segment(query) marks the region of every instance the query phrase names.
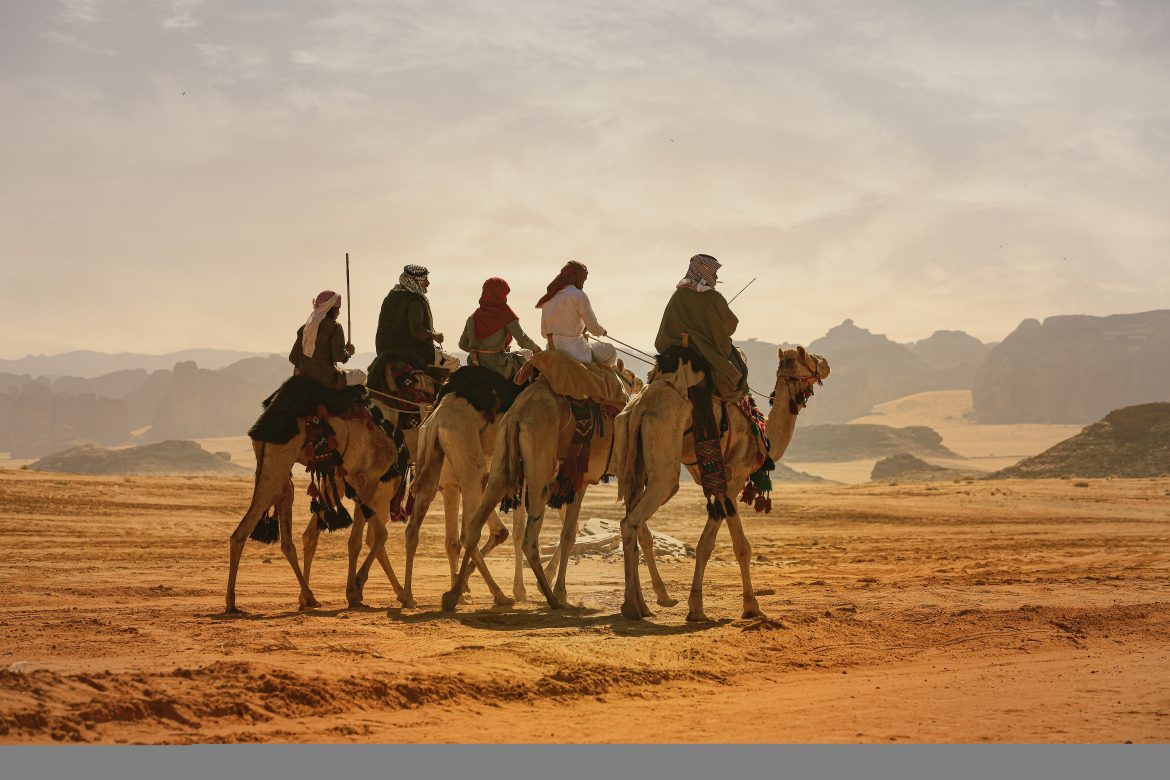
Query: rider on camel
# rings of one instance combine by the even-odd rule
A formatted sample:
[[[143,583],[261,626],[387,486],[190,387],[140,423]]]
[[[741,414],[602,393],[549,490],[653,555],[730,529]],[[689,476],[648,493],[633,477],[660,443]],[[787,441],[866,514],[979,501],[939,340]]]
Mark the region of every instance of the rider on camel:
[[[709,364],[714,393],[729,403],[737,403],[747,391],[747,366],[742,354],[733,344],[732,337],[739,323],[722,294],[715,290],[720,263],[711,255],[697,254],[691,258],[686,276],[679,282],[665,309],[654,346],[660,355],[672,347],[689,346]]]
[[[469,364],[476,365],[486,368],[510,380],[523,363],[534,353],[539,353],[541,349],[521,328],[518,317],[507,303],[510,287],[504,279],[493,276],[484,282],[478,308],[468,319],[458,346],[469,354]],[[523,349],[511,352],[510,346],[514,339]]]
[[[313,311],[297,333],[297,337],[288,359],[294,366],[294,374],[307,376],[328,389],[341,390],[349,386],[366,384],[366,374],[359,369],[339,370],[335,363],[346,363],[354,353],[354,346],[346,342],[343,328],[337,321],[340,311],[342,296],[331,290],[324,290],[312,301]]]
[[[606,335],[606,331],[598,322],[587,296],[582,289],[589,271],[584,264],[574,261],[568,261],[558,275],[547,287],[547,292],[535,305],[542,310],[541,331],[547,340],[549,347],[568,354],[583,363],[596,362],[612,365],[616,359],[616,351],[612,345],[594,342],[591,346],[584,336],[585,331],[597,337]]]

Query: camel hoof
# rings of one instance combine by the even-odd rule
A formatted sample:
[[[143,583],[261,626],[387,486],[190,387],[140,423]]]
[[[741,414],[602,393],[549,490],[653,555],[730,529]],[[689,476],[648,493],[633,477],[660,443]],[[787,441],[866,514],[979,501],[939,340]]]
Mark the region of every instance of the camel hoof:
[[[460,596],[457,603],[464,604],[470,604],[472,600],[468,594],[469,593],[464,592]]]
[[[640,611],[643,618],[650,618],[655,616],[655,613],[649,609],[645,603],[640,603],[639,606]]]
[[[417,603],[412,596],[405,594],[401,594],[398,599],[402,607],[405,608],[412,609],[417,607]]]
[[[679,601],[666,595],[659,595],[656,600],[658,605],[664,607],[673,607],[677,605]]]
[[[446,591],[442,598],[442,611],[447,612],[455,612],[460,593],[454,591]]]
[[[686,622],[712,622],[710,618],[701,611],[690,611],[686,617]]]
[[[502,594],[498,595],[494,600],[495,606],[502,607],[510,607],[515,604],[515,600]]]
[[[226,606],[223,615],[233,615],[237,616],[245,614],[242,610],[233,604]]]
[[[641,620],[643,616],[641,611],[636,604],[629,602],[624,602],[621,609],[621,614],[626,618],[632,620]]]
[[[745,608],[741,616],[742,619],[761,618],[765,618],[766,616],[758,606],[753,608]]]
[[[306,597],[302,595],[299,601],[299,606],[302,611],[305,610],[318,608],[322,605],[311,593]]]
[[[554,599],[558,602],[567,606],[568,602],[567,594],[565,590],[554,590]]]
[[[349,608],[354,609],[364,608],[365,606],[364,601],[360,598],[353,599],[348,599],[347,603],[348,603]]]
[[[514,602],[527,602],[526,590],[522,588],[518,589],[514,589],[513,592]]]

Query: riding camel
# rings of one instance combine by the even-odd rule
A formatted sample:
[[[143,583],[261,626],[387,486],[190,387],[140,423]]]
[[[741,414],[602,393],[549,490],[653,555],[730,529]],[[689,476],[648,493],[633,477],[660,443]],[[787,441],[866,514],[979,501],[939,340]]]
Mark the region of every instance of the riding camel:
[[[437,492],[442,491],[445,512],[445,547],[449,563],[452,589],[456,584],[459,556],[461,552],[459,510],[462,502],[464,514],[478,507],[498,425],[496,421],[487,422],[468,400],[448,393],[419,428],[415,475],[410,488],[415,498],[405,532],[406,564],[403,586],[399,599],[404,607],[417,607],[412,591],[413,566],[421,528],[427,511]],[[506,606],[525,598],[521,564],[523,554],[520,546],[524,518],[518,509],[513,520],[516,555],[513,590],[515,599],[507,597],[495,582],[483,561],[483,556],[508,538],[508,532],[493,508],[488,519],[492,535],[475,557],[475,561],[497,605]]]
[[[356,562],[362,548],[362,534],[367,518],[360,508],[354,512],[348,543],[349,560],[346,593],[348,604],[356,607],[362,603],[363,590],[373,559],[384,559],[383,565],[396,591],[401,591],[384,550],[388,534],[386,525],[393,496],[401,476],[382,483],[381,479],[396,461],[397,451],[393,443],[380,429],[369,427],[365,421],[332,417],[327,420],[336,438],[349,484],[355,489],[357,507],[364,505],[373,511],[368,519],[370,551],[359,568]],[[235,585],[243,548],[264,513],[275,506],[278,520],[281,550],[291,566],[300,586],[299,602],[302,609],[320,606],[310,589],[308,576],[311,560],[306,530],[306,562],[302,573],[292,535],[292,512],[294,493],[291,471],[295,463],[305,464],[306,431],[304,421],[297,420],[298,434],[284,444],[252,441],[256,457],[255,481],[251,503],[230,539],[230,567],[226,598],[226,613],[237,613]],[[316,532],[317,522],[314,516],[309,525]],[[317,540],[313,533],[313,548]]]
[[[454,611],[470,571],[471,557],[468,551],[478,544],[483,526],[493,509],[523,481],[525,489],[513,497],[524,500],[528,519],[523,533],[522,549],[541,591],[552,609],[567,606],[565,579],[569,551],[575,543],[578,517],[587,485],[598,483],[609,470],[614,434],[612,421],[607,422],[592,440],[582,489],[563,508],[563,520],[559,544],[560,554],[554,554],[550,567],[555,564],[557,569],[556,586],[550,588],[549,577],[540,561],[539,536],[550,491],[557,474],[559,455],[567,450],[574,430],[574,421],[567,399],[554,393],[543,376],[522,392],[502,419],[497,432],[489,477],[479,506],[466,522],[463,531],[464,554],[457,581],[442,599],[443,611]],[[642,547],[659,604],[669,607],[677,602],[669,597],[654,560],[652,537],[648,527],[643,526]],[[622,379],[631,387],[632,373]]]
[[[700,372],[691,380],[679,382],[675,373],[655,376],[635,402],[629,405],[618,425],[619,489],[627,509],[621,525],[625,570],[625,596],[621,611],[626,618],[640,619],[649,615],[641,596],[637,557],[638,543],[644,536],[645,522],[679,490],[680,464],[685,465],[697,484],[700,479],[693,437],[686,434],[693,426],[692,406],[685,387],[703,378]],[[811,387],[829,375],[827,360],[798,347],[779,350],[772,408],[767,418],[766,431],[770,445],[769,457],[777,463],[785,453],[795,430],[798,415],[811,392]],[[721,442],[731,501],[761,463],[750,421],[739,410],[727,409],[728,429]],[[706,566],[713,549],[721,520],[710,516],[696,546],[696,563],[689,599],[688,621],[707,621],[703,605],[703,581]],[[743,583],[743,618],[762,616],[750,579],[751,547],[735,510],[726,517]],[[724,413],[719,399],[712,399],[717,417]]]

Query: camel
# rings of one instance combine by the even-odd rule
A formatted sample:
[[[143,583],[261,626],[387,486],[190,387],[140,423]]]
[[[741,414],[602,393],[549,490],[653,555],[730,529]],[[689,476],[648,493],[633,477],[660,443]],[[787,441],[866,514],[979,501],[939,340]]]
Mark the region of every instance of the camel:
[[[478,507],[498,422],[485,422],[483,415],[463,398],[451,394],[444,397],[419,429],[415,476],[411,486],[415,501],[405,531],[406,563],[402,594],[398,597],[405,608],[417,606],[412,594],[413,566],[421,527],[428,509],[438,491],[442,491],[446,523],[446,545],[452,588],[457,582],[457,563],[461,552],[459,518],[461,500],[465,512]],[[506,597],[492,577],[482,559],[491,549],[508,538],[508,532],[493,509],[488,519],[492,532],[488,542],[473,557],[497,605],[506,606],[525,598],[520,562],[523,558],[519,541],[522,537],[523,515],[518,509],[514,521],[514,533],[517,556],[513,588],[514,599]]]
[[[692,405],[685,390],[669,379],[674,375],[662,375],[652,380],[636,401],[627,407],[628,417],[618,428],[619,487],[626,504],[626,515],[621,524],[625,571],[625,596],[621,611],[626,618],[640,619],[648,615],[641,597],[636,549],[646,521],[679,490],[680,464],[686,465],[694,480],[699,483],[693,438],[685,434],[692,425]],[[772,461],[779,462],[791,441],[799,413],[811,391],[811,386],[829,375],[829,367],[824,358],[800,348],[780,349],[772,406],[766,425]],[[730,498],[734,501],[749,476],[758,466],[758,453],[749,421],[738,410],[728,409],[729,429],[722,442]],[[714,546],[721,520],[709,517],[696,547],[696,562],[686,620],[695,622],[708,620],[703,608],[703,582],[705,569]],[[743,618],[762,616],[750,579],[750,545],[736,511],[726,517],[743,583]],[[716,416],[722,414],[722,405],[715,398]]]
[[[415,500],[410,520],[406,529],[406,561],[403,606],[416,607],[412,594],[413,559],[417,548],[419,531],[437,489],[442,493],[446,512],[446,544],[452,587],[456,584],[461,533],[456,518],[461,496],[465,515],[479,505],[493,450],[498,421],[487,422],[464,398],[448,395],[420,427],[419,454],[412,490]],[[487,581],[497,605],[508,606],[527,597],[523,574],[524,561],[523,540],[527,512],[522,504],[514,509],[512,534],[514,547],[513,598],[509,599],[497,592],[494,582],[481,564],[476,562]],[[491,535],[479,554],[481,558],[509,537],[494,508],[487,517]],[[616,365],[617,373],[633,396],[642,390],[643,382],[618,359]],[[545,568],[546,578],[551,578],[563,549],[559,543]],[[560,514],[564,523],[565,511],[562,507]]]
[[[368,518],[370,551],[361,566],[356,565],[362,546],[362,534],[367,518],[359,508],[354,510],[348,545],[349,557],[346,593],[349,606],[361,606],[364,586],[374,558],[382,559],[395,591],[401,591],[384,550],[388,534],[386,526],[391,500],[401,477],[385,482],[379,481],[395,461],[397,453],[393,444],[381,430],[369,428],[364,421],[331,417],[329,422],[338,441],[348,481],[357,493],[356,503],[368,506],[374,513]],[[275,506],[278,514],[281,550],[292,568],[300,586],[299,604],[302,609],[320,606],[309,585],[310,553],[307,541],[304,571],[300,567],[292,534],[292,512],[294,492],[291,470],[295,463],[304,463],[305,424],[298,420],[298,434],[287,443],[279,444],[253,441],[256,458],[255,484],[250,505],[230,539],[230,567],[226,598],[226,613],[238,613],[235,588],[239,564],[244,546],[263,513]],[[310,518],[310,527],[317,533],[316,518]]]
[[[454,611],[470,571],[471,551],[477,545],[487,517],[522,478],[526,486],[522,497],[527,507],[527,519],[521,547],[542,594],[553,610],[567,606],[565,579],[568,555],[575,541],[578,516],[585,491],[590,484],[597,484],[609,469],[614,433],[612,421],[605,422],[603,433],[592,440],[584,486],[571,503],[564,507],[559,550],[549,565],[557,568],[556,586],[550,588],[549,575],[540,565],[539,536],[546,506],[558,467],[558,452],[565,452],[573,432],[573,420],[567,400],[553,393],[546,380],[542,377],[522,392],[500,422],[494,445],[494,453],[486,487],[478,507],[466,521],[463,530],[464,554],[456,583],[442,598],[443,611]],[[642,546],[659,604],[669,607],[678,602],[669,597],[654,560],[652,538],[646,526]]]

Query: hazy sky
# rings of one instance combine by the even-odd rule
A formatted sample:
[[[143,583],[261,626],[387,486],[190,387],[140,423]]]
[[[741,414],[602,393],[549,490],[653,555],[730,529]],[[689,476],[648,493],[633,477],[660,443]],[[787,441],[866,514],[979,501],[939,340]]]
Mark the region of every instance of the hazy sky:
[[[621,339],[649,347],[664,303],[693,253],[709,252],[723,261],[729,296],[754,276],[760,280],[736,303],[741,337],[808,342],[845,318],[904,342],[952,327],[998,341],[1024,318],[1064,313],[1102,314],[1170,307],[1170,8],[1167,2],[746,2],[391,2],[3,0],[0,4],[0,305],[15,325],[0,330],[0,357],[78,349],[160,352],[195,346],[284,351],[319,289],[344,289],[343,252],[353,257],[355,344],[371,350],[378,306],[406,262],[429,266],[437,325],[454,340],[490,274],[508,278],[525,329],[538,337],[536,299],[564,261],[577,258],[592,269],[587,286],[601,323]]]

